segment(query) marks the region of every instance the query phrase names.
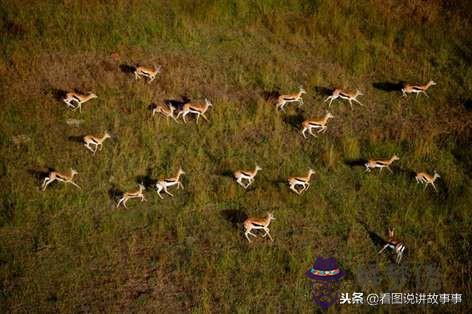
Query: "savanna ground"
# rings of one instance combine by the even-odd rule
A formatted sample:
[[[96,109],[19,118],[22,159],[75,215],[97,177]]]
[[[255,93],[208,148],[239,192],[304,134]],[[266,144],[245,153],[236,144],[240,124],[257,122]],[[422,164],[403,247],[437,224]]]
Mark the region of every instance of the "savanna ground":
[[[318,256],[335,256],[347,274],[341,285],[342,292],[410,292],[463,293],[462,305],[406,306],[337,306],[332,312],[400,311],[407,312],[464,312],[470,307],[471,179],[471,107],[472,69],[470,1],[198,1],[6,1],[0,4],[1,157],[0,262],[1,312],[236,312],[293,313],[318,311],[311,301],[310,282],[303,274]],[[215,106],[208,111],[209,123],[167,124],[164,119],[150,116],[149,105],[168,99],[179,100],[184,96],[196,101],[208,97]],[[306,140],[298,133],[300,120],[322,116],[328,107],[323,101],[328,87],[360,88],[365,107],[335,101],[330,110],[335,116],[324,135]],[[116,195],[137,185],[174,174],[180,165],[185,169],[184,189],[161,201],[153,190],[146,190],[147,202],[128,201],[129,209],[115,208]],[[240,221],[247,215],[263,216],[273,210],[276,220],[270,225],[274,243],[260,238],[249,245],[243,236]],[[50,168],[65,171],[76,168],[81,191],[70,185],[52,184],[45,193],[39,190],[40,178]],[[304,106],[288,105],[286,114],[276,112],[267,95],[296,91],[301,84],[307,91]],[[392,253],[377,254],[390,226],[408,248],[401,266],[394,266]],[[57,97],[61,90],[93,91],[100,97],[83,105],[82,113],[70,111]],[[162,64],[162,74],[151,84],[135,81],[126,66],[137,64]],[[286,176],[305,174],[310,166],[317,171],[310,189],[302,197],[288,191]],[[114,136],[95,157],[74,139],[87,134],[100,134],[108,129]],[[432,78],[439,84],[430,88],[429,97],[400,97],[398,82],[426,82]],[[263,168],[252,187],[245,192],[229,174],[240,168],[252,168],[256,162]],[[367,158],[387,158],[396,153],[401,157],[389,171],[366,173],[358,164]],[[439,171],[438,192],[415,185],[414,171]],[[80,124],[68,125],[68,119],[82,119]]]

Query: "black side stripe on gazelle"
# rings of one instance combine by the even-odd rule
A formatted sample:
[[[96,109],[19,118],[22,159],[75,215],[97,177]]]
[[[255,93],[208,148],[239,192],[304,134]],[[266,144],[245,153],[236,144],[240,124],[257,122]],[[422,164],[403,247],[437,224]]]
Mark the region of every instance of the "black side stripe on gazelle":
[[[177,181],[174,179],[166,179],[163,181],[170,183]]]
[[[352,96],[345,94],[347,93],[342,92],[341,91],[339,95],[342,96],[346,97],[350,97]]]
[[[314,126],[319,126],[322,124],[314,122],[309,122],[309,125]]]
[[[241,175],[242,174],[246,176],[250,176],[252,175],[247,172],[243,171],[241,171]]]
[[[78,101],[80,101],[80,98],[78,96],[74,95],[71,97],[75,99]]]
[[[283,97],[284,100],[294,100],[297,98],[293,97]]]
[[[259,226],[263,227],[263,225],[261,224],[252,222],[251,224],[255,226]]]

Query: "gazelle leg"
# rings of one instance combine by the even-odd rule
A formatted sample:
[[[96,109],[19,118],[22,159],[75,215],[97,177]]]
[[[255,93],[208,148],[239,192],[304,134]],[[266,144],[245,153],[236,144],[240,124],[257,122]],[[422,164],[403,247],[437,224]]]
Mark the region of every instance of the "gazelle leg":
[[[267,236],[269,236],[270,240],[273,241],[273,238],[271,236],[268,228],[263,229],[265,230]]]
[[[116,207],[118,208],[122,202],[123,202],[125,198],[124,197],[120,198],[120,199],[117,204]]]
[[[311,128],[310,127],[309,132],[313,137],[317,137],[315,133],[313,132],[313,128]]]
[[[202,113],[201,116],[208,122],[209,121],[207,117],[206,117],[204,113]]]
[[[351,111],[353,108],[352,103],[352,99],[349,99],[349,104],[350,102]]]
[[[303,128],[302,132],[301,132],[304,138],[306,139],[307,138],[305,133],[307,130],[307,128]]]
[[[386,167],[390,172],[391,173],[393,174],[393,172],[389,166],[386,166]]]
[[[364,106],[361,102],[354,98],[352,99],[359,104],[359,105]]]
[[[163,198],[163,196],[159,193],[162,191],[162,187],[160,186],[159,185],[156,189],[156,191],[158,195],[162,200]]]
[[[432,182],[431,184],[436,192],[438,192],[438,191],[434,183]]]
[[[426,91],[422,91],[422,92],[425,96],[429,98],[428,93],[427,95]]]
[[[377,253],[380,254],[390,245],[387,244]]]
[[[183,119],[185,123],[187,123],[186,119],[186,115],[190,112],[186,111],[187,112],[183,113]]]
[[[163,188],[165,193],[171,196],[171,197],[175,196],[166,189],[168,188],[164,186]]]
[[[79,185],[72,181],[67,181],[70,183],[80,189],[82,188],[79,186]]]

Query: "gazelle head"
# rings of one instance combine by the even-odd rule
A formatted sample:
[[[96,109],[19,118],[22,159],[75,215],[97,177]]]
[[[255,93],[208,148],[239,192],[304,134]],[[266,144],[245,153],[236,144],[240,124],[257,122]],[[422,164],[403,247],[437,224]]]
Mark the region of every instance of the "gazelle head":
[[[75,169],[71,168],[71,176],[74,176],[78,174],[78,173]]]
[[[300,86],[299,93],[300,95],[305,94],[306,94],[306,92],[303,87]]]
[[[394,232],[394,228],[390,229],[389,227],[388,232],[388,238],[389,242],[395,242],[396,240]]]
[[[141,183],[138,184],[139,189],[141,192],[145,190],[146,189],[144,185]]]
[[[392,156],[392,161],[399,160],[401,159],[395,154]]]
[[[179,167],[178,174],[181,175],[185,174],[185,173],[181,167]]]
[[[161,71],[161,65],[157,66],[154,65],[155,71],[158,73],[162,72]]]
[[[433,86],[438,84],[432,80],[431,79],[428,83],[429,86]]]
[[[437,172],[435,169],[434,174],[434,179],[438,178],[442,178],[441,177]]]
[[[272,212],[267,212],[267,217],[269,221],[274,220],[276,220],[275,217],[274,217]]]
[[[330,119],[328,118],[334,118],[334,114],[333,116],[328,110],[326,113],[326,118]]]
[[[260,166],[256,164],[255,167],[256,171],[262,170],[262,168]]]
[[[205,97],[205,101],[206,105],[210,107],[213,106],[211,102],[206,98]]]
[[[104,139],[111,138],[111,136],[108,131],[105,131],[104,136],[103,135]]]
[[[309,168],[309,172],[308,170],[309,175],[315,174],[315,171],[313,169]]]
[[[98,96],[97,95],[93,93],[89,93],[89,96],[92,100],[94,98],[98,98]]]
[[[364,95],[359,89],[356,89],[356,97],[359,96]]]

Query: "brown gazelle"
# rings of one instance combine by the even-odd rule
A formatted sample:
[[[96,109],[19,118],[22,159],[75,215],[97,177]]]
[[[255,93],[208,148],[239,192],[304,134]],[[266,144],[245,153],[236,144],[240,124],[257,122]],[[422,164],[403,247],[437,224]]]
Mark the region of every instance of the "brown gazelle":
[[[265,231],[264,237],[268,236],[269,237],[271,241],[273,241],[272,237],[271,237],[269,228],[268,227],[272,220],[276,220],[275,219],[272,213],[268,212],[266,218],[256,218],[250,217],[248,218],[244,221],[245,235],[249,242],[252,242],[249,237],[249,235],[251,235],[255,237],[257,237],[254,233],[250,232],[254,229],[254,230],[261,229]]]
[[[434,175],[432,176],[425,172],[418,172],[415,178],[417,183],[421,183],[425,184],[424,188],[426,191],[427,186],[430,184],[431,184],[436,192],[437,192],[437,189],[434,183],[438,177],[439,179],[440,177],[440,175],[435,171],[434,170]]]
[[[111,138],[111,135],[110,135],[107,130],[102,137],[97,137],[92,135],[88,135],[84,136],[83,140],[84,142],[84,146],[95,154],[98,148],[99,148],[100,151],[102,148],[103,143],[106,139]],[[89,145],[95,145],[94,149]]]
[[[137,66],[134,72],[135,76],[136,81],[137,80],[142,77],[146,79],[147,78],[148,79],[148,83],[150,83],[154,80],[156,76],[161,70],[161,66],[156,67],[156,66],[151,67],[141,66]]]
[[[396,238],[394,234],[394,229],[389,230],[389,235],[387,243],[378,253],[379,254],[380,254],[386,249],[388,248],[393,249],[396,255],[396,263],[399,264],[402,258],[406,246],[397,239]]]
[[[138,190],[129,192],[125,192],[118,202],[116,206],[117,207],[119,207],[122,202],[125,208],[127,208],[126,204],[129,199],[136,198],[141,198],[141,202],[145,201],[146,200],[144,196],[143,192],[145,189],[144,185],[140,184],[138,184]]]
[[[175,110],[175,107],[171,105],[167,104],[156,104],[152,111],[152,115],[153,117],[156,113],[160,114],[166,118],[167,124],[169,120],[169,117],[173,119],[174,121],[178,123],[178,122],[174,114]]]
[[[366,171],[366,172],[370,172],[372,168],[373,169],[376,168],[380,168],[380,172],[381,172],[383,168],[387,168],[392,174],[394,172],[390,169],[390,165],[395,161],[400,159],[397,155],[393,155],[389,160],[379,160],[369,159],[367,163],[365,163]]]
[[[78,174],[79,173],[75,170],[71,168],[70,170],[70,174],[69,175],[55,171],[51,171],[48,175],[44,180],[42,184],[42,190],[45,191],[48,185],[53,182],[57,180],[58,181],[66,183],[70,183],[80,189],[82,188],[74,182],[73,181],[74,176]]]
[[[93,93],[85,94],[83,94],[76,92],[68,92],[63,99],[63,100],[67,105],[68,107],[72,107],[74,111],[78,109],[81,113],[81,105],[86,102],[97,97],[98,96]]]
[[[326,98],[324,102],[329,101],[329,106],[331,106],[332,101],[338,98],[345,99],[343,100],[348,100],[352,110],[352,101],[354,101],[363,106],[361,102],[357,100],[357,97],[363,95],[358,89],[354,92],[340,89],[336,88],[332,93],[331,95]]]
[[[426,92],[426,90],[430,87],[434,85],[437,85],[434,81],[430,80],[427,84],[423,85],[417,84],[416,85],[412,84],[405,84],[401,90],[404,97],[411,93],[416,93],[416,97],[421,93],[428,97],[428,95]]]
[[[185,172],[181,169],[183,168],[179,168],[177,175],[173,177],[158,181],[155,186],[156,187],[156,191],[161,199],[163,198],[161,194],[159,193],[163,190],[166,193],[172,197],[174,196],[173,194],[169,192],[167,188],[172,186],[177,185],[177,189],[181,188],[184,189],[183,185],[180,180],[181,175],[185,174]]]
[[[238,184],[239,184],[245,189],[247,189],[254,181],[255,176],[257,175],[258,171],[262,170],[263,169],[256,164],[254,171],[244,170],[240,170],[235,172],[234,175]],[[243,184],[243,180],[247,180],[247,184]]]
[[[276,104],[276,108],[285,112],[284,106],[288,103],[297,102],[300,104],[298,105],[303,105],[303,102],[302,95],[306,93],[306,92],[301,86],[298,93],[297,93],[282,95],[279,96]]]
[[[207,121],[208,121],[207,117],[205,115],[206,111],[210,108],[209,107],[213,106],[211,102],[207,99],[205,99],[205,103],[190,102],[185,104],[183,107],[182,111],[178,112],[177,119],[182,115],[184,121],[186,124],[186,115],[190,113],[196,114],[197,116],[196,122],[198,123],[199,119],[200,115],[201,116]]]
[[[314,170],[310,168],[308,172],[308,175],[304,177],[289,177],[288,180],[289,185],[290,189],[299,195],[300,195],[304,192],[310,187],[310,183],[311,177],[316,172]],[[296,186],[300,186],[303,187],[299,190],[297,190]]]
[[[318,133],[324,132],[322,133],[326,132],[327,128],[327,123],[330,118],[334,118],[334,116],[329,112],[327,112],[325,116],[321,119],[315,120],[306,120],[302,122],[302,130],[301,132],[304,137],[307,138],[305,133],[307,132],[305,131],[309,131],[310,135],[311,135],[315,137],[317,136],[313,133],[313,129],[319,129]]]

